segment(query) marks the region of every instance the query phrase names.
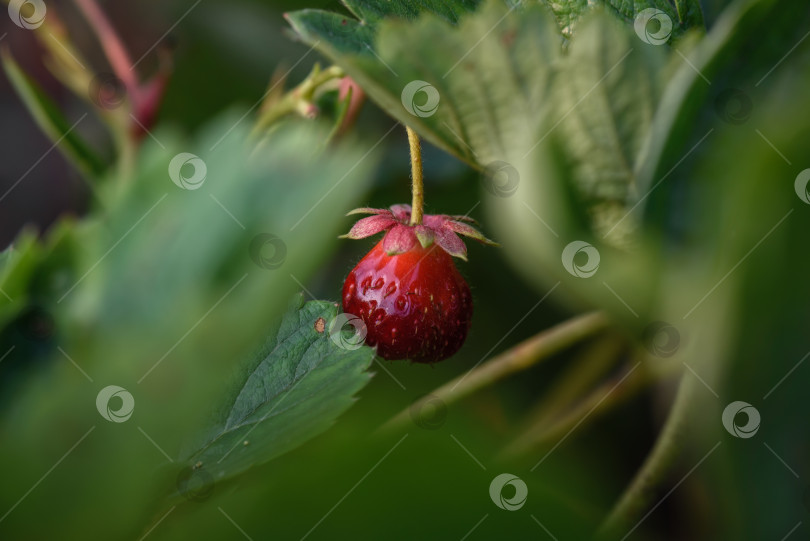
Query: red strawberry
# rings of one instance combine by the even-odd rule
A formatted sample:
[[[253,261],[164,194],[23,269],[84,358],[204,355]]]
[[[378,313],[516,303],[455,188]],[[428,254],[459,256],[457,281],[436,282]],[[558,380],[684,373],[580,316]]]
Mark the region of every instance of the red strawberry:
[[[359,220],[344,238],[361,239],[386,230],[385,236],[357,265],[349,274],[343,286],[343,311],[361,318],[367,327],[366,344],[377,347],[379,355],[388,360],[410,359],[416,362],[432,363],[448,358],[460,348],[466,338],[472,315],[472,300],[469,287],[456,268],[451,256],[466,259],[466,248],[458,233],[488,244],[494,244],[465,222],[473,220],[461,216],[425,215],[420,225],[410,225],[411,206],[395,205],[390,210],[362,208],[349,213],[369,213],[374,215]]]

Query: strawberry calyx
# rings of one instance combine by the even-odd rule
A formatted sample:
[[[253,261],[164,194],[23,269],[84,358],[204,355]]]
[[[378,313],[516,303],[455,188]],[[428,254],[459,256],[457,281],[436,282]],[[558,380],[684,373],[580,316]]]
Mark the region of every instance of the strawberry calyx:
[[[340,238],[361,239],[386,231],[383,241],[383,250],[390,256],[402,254],[420,246],[425,249],[435,243],[451,256],[466,260],[467,249],[459,235],[466,236],[486,245],[499,246],[495,242],[487,238],[470,224],[476,222],[467,216],[453,215],[423,215],[421,224],[411,225],[411,206],[406,204],[396,204],[387,209],[378,209],[365,207],[352,210],[346,215],[361,214],[370,214],[372,215],[358,220],[347,234]]]

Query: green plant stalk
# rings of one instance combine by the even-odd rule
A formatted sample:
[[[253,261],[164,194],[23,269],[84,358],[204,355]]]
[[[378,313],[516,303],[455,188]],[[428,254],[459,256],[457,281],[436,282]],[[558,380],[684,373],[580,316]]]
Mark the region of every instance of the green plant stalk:
[[[268,90],[268,97],[271,101],[265,102],[259,117],[250,135],[252,139],[258,137],[284,116],[295,113],[307,117],[311,117],[315,107],[313,102],[316,92],[321,89],[323,85],[330,81],[346,76],[341,67],[331,66],[322,71],[317,64],[308,77],[297,86],[285,94],[276,103],[271,102],[277,96]],[[277,81],[272,85],[283,85],[283,79]]]
[[[77,135],[71,132],[69,124],[55,103],[36,84],[21,68],[11,54],[7,47],[1,47],[0,52],[0,60],[3,69],[11,85],[37,125],[49,139],[55,143],[60,142],[56,147],[75,168],[84,175],[88,177],[99,174],[105,167],[103,162],[85,142]]]
[[[53,75],[78,96],[89,103],[110,132],[116,151],[115,172],[123,184],[134,175],[138,141],[133,135],[131,115],[142,93],[135,72],[131,71],[128,53],[109,21],[94,0],[76,0],[77,4],[95,33],[114,72],[126,88],[126,103],[111,111],[98,107],[87,92],[92,80],[92,72],[83,67],[89,63],[73,45],[65,27],[53,13],[35,33],[42,46],[51,55],[45,57],[44,62]],[[70,134],[58,147],[65,155],[76,154],[76,149],[87,148],[81,154],[85,160],[71,160],[87,179],[98,180],[109,168],[77,134]],[[43,130],[56,142],[55,138],[43,125]],[[37,118],[35,107],[29,104],[32,114]],[[88,182],[97,198],[94,183]]]
[[[410,421],[410,408],[417,408],[437,397],[446,404],[455,402],[510,375],[526,369],[579,341],[609,326],[609,320],[603,313],[593,312],[567,320],[530,338],[438,388],[389,420],[380,430],[386,432],[403,428]]]
[[[420,141],[415,131],[411,128],[406,126],[410,150],[412,177],[412,209],[410,225],[421,225],[423,215],[424,199],[423,168]]]
[[[514,439],[500,454],[505,457],[518,455],[534,449],[553,425],[558,425],[561,418],[565,417],[583,401],[583,397],[591,390],[615,363],[624,349],[625,341],[615,334],[609,334],[594,340],[578,358],[567,367],[565,371],[527,416],[527,421],[522,423],[523,427],[519,436]]]
[[[685,433],[688,429],[687,420],[695,415],[702,402],[697,395],[698,379],[691,377],[682,377],[674,402],[660,434],[651,451],[629,485],[600,528],[597,534],[597,539],[612,539],[622,532],[623,527],[630,528],[633,524],[652,503],[657,488],[665,479],[675,466],[676,460],[682,450],[686,440]]]
[[[120,182],[126,184],[134,178],[136,166],[137,150],[138,144],[132,136],[127,123],[128,119],[125,118],[118,121],[113,121],[111,125],[112,127],[113,137],[116,142],[118,153],[116,166],[118,170],[118,178]]]
[[[569,410],[563,413],[555,422],[546,424],[544,428],[525,437],[506,448],[499,456],[498,460],[505,460],[534,451],[539,448],[559,441],[576,428],[580,429],[635,397],[649,385],[671,376],[673,371],[649,372],[638,370],[628,376],[618,387],[614,378],[597,387]]]
[[[626,341],[618,334],[611,333],[596,338],[589,344],[581,354],[566,367],[565,371],[553,386],[529,412],[527,426],[546,422],[553,417],[555,413],[560,411],[580,398],[586,391],[599,382],[615,364],[620,355],[625,352]]]

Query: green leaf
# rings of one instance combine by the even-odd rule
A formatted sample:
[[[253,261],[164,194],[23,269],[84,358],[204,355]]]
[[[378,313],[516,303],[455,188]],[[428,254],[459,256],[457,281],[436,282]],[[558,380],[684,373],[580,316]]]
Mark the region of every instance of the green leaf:
[[[749,0],[735,3],[727,9],[710,34],[689,52],[689,63],[684,63],[669,82],[651,128],[649,143],[645,148],[640,160],[638,177],[640,193],[645,193],[676,163],[683,157],[684,147],[693,135],[691,129],[699,113],[702,100],[709,94],[709,86],[704,78],[711,80],[715,73],[724,68],[724,62],[733,52],[739,38],[741,29],[754,28],[770,1]]]
[[[573,32],[572,26],[590,7],[588,0],[566,0],[562,1],[545,1],[544,4],[548,6],[557,21],[562,33],[567,36],[571,36]]]
[[[340,312],[334,303],[319,301],[303,302],[303,295],[298,294],[286,313],[276,335],[270,337],[258,353],[252,369],[220,424],[212,429],[201,448],[190,455],[186,461],[190,466],[200,462],[212,478],[218,480],[230,478],[257,464],[267,461],[294,448],[324,430],[354,402],[353,395],[369,382],[371,375],[366,371],[374,357],[374,350],[366,345],[352,350],[339,346],[339,340],[347,341],[341,334],[332,335],[331,324]]]
[[[560,54],[559,35],[545,8],[531,5],[518,13],[501,2],[489,2],[476,13],[459,19],[426,14],[413,21],[398,19],[376,19],[360,24],[331,13],[309,10],[288,14],[288,18],[296,31],[347,71],[373,99],[395,118],[413,127],[429,141],[473,165],[482,166],[503,157],[508,148],[525,148],[529,132],[535,132],[539,119],[546,107],[552,67]],[[435,111],[416,111],[426,94],[409,85],[415,81],[422,81],[438,90],[439,101]],[[442,43],[440,52],[435,49],[435,43]]]
[[[558,139],[572,167],[573,182],[589,205],[595,231],[604,235],[609,232],[611,241],[622,244],[635,225],[630,220],[621,228],[612,229],[625,211],[625,204],[637,197],[636,172],[640,153],[647,141],[649,131],[664,84],[662,73],[667,59],[662,47],[646,46],[627,28],[595,9],[581,20],[576,38],[571,43],[569,53],[559,64],[559,72],[555,81],[553,123],[541,138],[551,135]]]
[[[12,387],[15,407],[0,415],[0,438],[16,443],[0,448],[0,462],[21,464],[5,477],[2,501],[6,510],[63,454],[86,435],[69,459],[93,464],[91,475],[86,468],[62,468],[2,521],[2,531],[20,531],[43,506],[52,509],[49,522],[37,526],[36,538],[65,537],[91,520],[100,537],[137,538],[144,535],[151,514],[187,468],[178,462],[159,470],[167,456],[176,457],[195,433],[221,419],[209,420],[212,404],[222,404],[245,370],[245,361],[266,338],[268,329],[287,309],[289,300],[340,245],[335,236],[346,227],[345,211],[358,205],[378,161],[371,144],[347,137],[324,149],[329,127],[314,123],[290,123],[275,130],[260,153],[253,155],[246,141],[250,123],[242,110],[217,117],[192,138],[161,128],[143,143],[132,183],[102,183],[99,192],[103,210],[82,221],[73,236],[72,262],[62,265],[69,279],[56,282],[45,298],[52,306],[56,329],[49,357]],[[99,391],[110,385],[121,386],[134,396],[135,410],[131,420],[117,424],[102,417],[94,404]],[[194,153],[205,165],[205,179],[191,189],[183,189],[171,180],[170,163],[183,153]],[[334,420],[334,412],[318,409],[322,395],[315,403],[308,430],[298,433],[302,438]],[[347,397],[362,378],[342,380],[346,365],[324,365],[324,373],[347,383]],[[66,486],[91,485],[76,498],[76,506],[60,506]],[[196,161],[181,169],[184,178],[191,179],[202,164]],[[313,396],[318,389],[304,381],[290,398],[303,390]],[[128,496],[112,502],[108,495],[118,490]],[[111,512],[100,518],[93,510],[105,505]],[[29,281],[37,266],[24,272]],[[98,462],[98,456],[117,458]],[[287,409],[286,399],[276,411]]]
[[[319,49],[357,80],[370,97],[394,117],[417,130],[424,138],[472,165],[482,168],[496,160],[506,160],[509,150],[529,148],[546,111],[560,109],[549,105],[549,89],[553,84],[565,98],[579,98],[566,83],[570,74],[563,69],[561,84],[554,81],[561,52],[561,40],[548,15],[549,10],[568,36],[571,24],[593,10],[591,3],[577,0],[526,4],[493,0],[489,2],[414,3],[397,0],[389,2],[354,0],[345,3],[360,21],[342,15],[316,10],[302,10],[286,16],[303,40]],[[614,108],[606,114],[620,117],[628,103],[611,104],[611,100],[639,98],[639,120],[626,129],[643,130],[648,122],[658,66],[665,63],[663,51],[644,44],[630,31],[638,12],[653,8],[664,11],[674,23],[673,35],[678,36],[690,28],[702,27],[702,17],[697,0],[679,0],[674,7],[666,0],[651,0],[642,2],[606,2],[607,8],[628,23],[624,35],[613,29],[608,36],[589,36],[595,24],[583,22],[583,45],[575,46],[574,58],[565,61],[582,86],[590,81],[589,74],[604,75],[605,62],[616,59],[615,50],[634,48],[631,58],[613,80],[628,74],[642,86],[626,98],[604,90],[609,99],[602,109]],[[636,131],[619,144],[619,152],[637,151],[637,141],[643,137],[643,131]],[[428,85],[439,91],[436,109],[411,112],[426,102]],[[635,162],[624,157],[624,168],[632,170]],[[427,83],[414,89],[406,86],[414,80]],[[599,56],[602,45],[610,50],[604,59]],[[586,66],[575,65],[586,56]],[[615,37],[619,43],[608,41]]]
[[[92,177],[99,177],[106,168],[105,163],[84,141],[74,130],[76,124],[72,125],[63,115],[56,104],[44,93],[37,83],[24,72],[14,59],[8,49],[1,49],[0,54],[0,59],[7,77],[38,125],[50,140],[54,142],[60,151],[80,172]]]
[[[499,160],[515,165],[528,157],[548,137],[561,141],[561,150],[574,169],[573,182],[598,233],[611,232],[610,240],[621,245],[635,227],[632,220],[613,231],[613,223],[621,217],[636,193],[636,169],[662,89],[664,68],[668,63],[666,48],[645,44],[631,28],[606,15],[604,9],[588,9],[578,26],[579,32],[563,55],[561,39],[545,7],[534,5],[509,8],[498,2],[490,2],[455,25],[431,14],[412,21],[378,20],[337,31],[335,15],[310,11],[293,13],[288,18],[299,33],[344,67],[388,113],[419,131],[425,138],[478,168],[484,168]],[[436,90],[435,111],[424,103],[431,86]],[[413,84],[426,91],[406,91]],[[440,51],[435,50],[435,43],[443,43]]]
[[[673,21],[672,36],[676,38],[683,34],[687,29],[704,26],[703,15],[699,0],[642,0],[605,0],[605,4],[613,9],[623,19],[632,24],[639,13],[646,9],[655,9],[663,12]]]
[[[372,0],[344,0],[344,4],[356,15],[367,24],[376,23],[386,18],[397,18],[412,19],[423,13],[431,13],[452,23],[457,23],[463,14],[474,11],[482,0],[425,0],[415,3],[400,1]]]
[[[17,313],[32,302],[49,304],[52,300],[54,293],[76,277],[73,273],[74,255],[76,248],[76,224],[71,220],[64,220],[56,223],[41,239],[33,229],[24,229],[10,247],[0,254],[0,329]]]

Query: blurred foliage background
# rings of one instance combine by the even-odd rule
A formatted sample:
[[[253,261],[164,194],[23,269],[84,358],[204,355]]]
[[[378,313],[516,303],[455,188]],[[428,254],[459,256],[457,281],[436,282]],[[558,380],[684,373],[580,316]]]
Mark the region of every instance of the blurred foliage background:
[[[606,241],[587,217],[594,200],[576,190],[591,154],[575,144],[586,139],[569,120],[527,160],[519,142],[500,155],[469,141],[487,160],[465,162],[425,142],[426,213],[471,214],[503,250],[470,245],[469,263],[458,263],[473,291],[475,310],[471,334],[458,355],[434,366],[374,361],[372,379],[334,426],[297,448],[236,478],[218,480],[198,498],[170,500],[187,442],[216,416],[250,368],[244,361],[273,330],[294,292],[336,302],[344,277],[372,243],[336,239],[352,222],[342,214],[357,206],[385,207],[410,201],[409,165],[402,118],[372,92],[349,136],[314,158],[329,126],[295,119],[271,135],[262,160],[250,161],[242,145],[256,112],[239,123],[264,94],[272,74],[288,72],[288,88],[304,79],[316,61],[326,64],[346,51],[314,49],[295,36],[283,13],[308,7],[348,13],[335,1],[146,1],[133,3],[99,2],[136,60],[160,40],[172,50],[173,72],[152,133],[144,138],[131,183],[118,185],[113,171],[93,189],[39,131],[5,77],[0,75],[0,246],[16,245],[0,258],[27,257],[3,283],[0,343],[0,448],[0,538],[222,539],[437,538],[588,538],[606,517],[654,446],[680,386],[684,419],[673,429],[678,453],[667,457],[659,484],[642,492],[647,505],[616,539],[806,539],[810,509],[808,411],[805,395],[810,258],[805,253],[810,207],[797,197],[793,180],[807,166],[810,13],[802,2],[701,2],[707,34],[687,32],[667,55],[634,39],[631,23],[620,29],[595,15],[569,45],[581,61],[559,69],[564,83],[553,97],[542,94],[538,124],[505,133],[531,147],[576,102],[614,63],[579,72],[592,58],[619,59],[618,43],[634,48],[633,61],[662,79],[633,169],[633,186],[622,202],[636,210],[639,235],[629,246]],[[607,312],[614,325],[496,384],[435,410],[411,411],[406,428],[380,433],[380,426],[425,394],[522,341],[587,310]],[[88,107],[53,78],[42,64],[43,49],[31,34],[0,16],[0,41],[75,123]],[[430,52],[436,43],[415,39],[429,27],[387,26],[382,56],[408,79],[456,62],[437,53],[422,66],[403,59],[402,48]],[[176,152],[197,152],[208,164],[207,190],[180,192],[166,175],[166,163]],[[558,257],[567,242],[580,237],[598,246],[603,261],[596,276],[585,281],[566,274]],[[49,2],[90,64],[106,70],[98,44],[72,2]],[[95,410],[95,396],[107,384],[122,385],[136,396],[132,420],[109,424]],[[281,269],[264,270],[251,262],[249,243],[254,234],[282,231],[289,252]],[[724,407],[736,399],[755,405],[763,420],[753,438],[734,438],[720,422]],[[528,484],[528,500],[519,511],[500,510],[489,496],[490,481],[508,471]],[[497,157],[520,170],[520,190],[508,199],[491,196],[480,168]],[[678,354],[660,359],[644,348],[650,323],[661,320],[677,328]],[[111,160],[114,150],[101,121],[90,114],[76,130]],[[608,78],[607,110],[638,89]],[[428,141],[443,142],[439,116],[418,125]],[[506,28],[532,29],[539,19],[511,15]],[[144,56],[138,72],[157,71],[155,50]],[[728,106],[727,89],[740,89],[746,99]],[[577,37],[608,35],[577,50]],[[602,127],[604,109],[596,107],[589,118]],[[636,119],[616,113],[620,129]],[[44,240],[20,230],[33,224]],[[235,224],[213,197],[237,217]]]

